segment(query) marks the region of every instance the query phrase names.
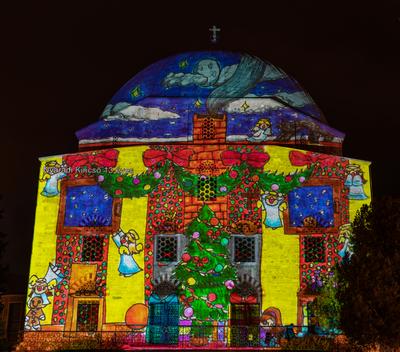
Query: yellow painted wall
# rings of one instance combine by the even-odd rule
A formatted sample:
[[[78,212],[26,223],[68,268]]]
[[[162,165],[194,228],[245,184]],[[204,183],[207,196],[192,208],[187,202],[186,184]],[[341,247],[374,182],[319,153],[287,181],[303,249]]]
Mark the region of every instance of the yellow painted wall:
[[[106,323],[125,322],[125,312],[135,303],[144,303],[144,272],[142,271],[130,277],[124,277],[119,275],[118,268],[120,257],[117,246],[110,237],[109,246],[107,277],[106,314]],[[131,229],[135,229],[138,233],[140,237],[139,243],[144,243],[145,236],[147,209],[147,196],[141,198],[123,199],[121,219],[121,229],[125,232]],[[132,169],[134,174],[138,174],[147,171],[142,160],[142,153],[149,147],[130,147],[128,148],[120,148],[117,167],[121,168]],[[144,251],[134,257],[135,260],[141,269],[144,269]]]
[[[60,196],[46,197],[40,195],[46,182],[44,180],[39,182],[37,196],[36,216],[35,220],[31,259],[30,271],[29,278],[33,275],[43,278],[47,273],[49,262],[55,263],[56,247],[56,228],[58,213],[58,209]],[[50,295],[49,300],[51,303],[44,308],[45,319],[41,323],[42,325],[51,324],[51,320],[53,305],[53,299]],[[55,160],[61,164],[61,157],[51,157],[47,158],[42,158],[41,161],[39,180],[42,180],[44,175],[43,168],[46,162],[50,160]],[[28,288],[28,296],[31,290]]]
[[[363,175],[367,182],[364,184],[363,188],[365,193],[368,197],[367,199],[363,200],[350,200],[349,203],[350,221],[353,221],[357,211],[361,208],[363,204],[368,204],[371,202],[372,198],[371,182],[370,167],[371,163],[368,161],[359,160],[353,159],[349,159],[352,164],[359,164],[363,172]]]
[[[262,310],[272,307],[280,309],[282,317],[282,324],[297,324],[297,295],[300,285],[299,263],[300,259],[299,239],[299,235],[285,235],[283,227],[275,229],[267,228],[263,223],[261,269],[261,280],[263,292],[262,303]],[[269,146],[264,149],[269,154],[270,159],[264,168],[265,170],[283,172],[286,174],[297,169],[291,165],[288,154],[291,149],[274,146]],[[263,222],[265,219],[265,213],[263,210]]]
[[[285,235],[283,227],[274,230],[263,225],[261,261],[261,280],[263,291],[263,311],[269,307],[275,307],[281,310],[283,324],[297,323],[297,293],[300,286],[299,263],[299,235]],[[106,323],[121,323],[125,321],[125,313],[134,303],[144,303],[144,272],[142,271],[130,277],[119,276],[118,268],[120,257],[117,247],[110,237],[108,256],[106,303]],[[56,229],[60,196],[46,197],[40,195],[46,182],[41,181],[38,188],[37,205],[30,273],[42,278],[46,274],[49,262],[54,262],[56,253]],[[147,211],[147,197],[123,199],[121,219],[121,228],[125,233],[131,229],[136,230],[140,237],[139,243],[145,244],[145,235]],[[146,171],[142,158],[142,153],[149,147],[145,146],[118,148],[119,154],[117,167],[121,169],[132,169],[132,174],[138,174]],[[291,165],[287,154],[293,149],[276,146],[266,146],[265,151],[271,156],[264,170],[282,172],[286,174],[301,169]],[[364,178],[368,181],[364,186],[364,190],[368,198],[364,200],[350,200],[350,218],[353,219],[357,210],[364,204],[370,203],[371,197],[371,186],[369,170],[370,162],[350,159],[350,163],[360,165],[364,173]],[[47,319],[40,324],[51,324],[51,317],[54,299],[50,296],[50,303],[44,310]],[[42,159],[40,178],[43,179],[43,167],[47,160],[55,160],[61,163],[61,157],[50,157]],[[134,256],[137,263],[143,270],[144,266],[144,256],[142,252]],[[263,210],[263,222],[266,216]]]

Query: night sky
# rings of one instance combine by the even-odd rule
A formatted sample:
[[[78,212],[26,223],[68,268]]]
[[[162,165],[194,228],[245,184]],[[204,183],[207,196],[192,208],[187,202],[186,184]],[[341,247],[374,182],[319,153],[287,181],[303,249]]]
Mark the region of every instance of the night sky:
[[[373,2],[369,5],[362,1],[348,2],[294,1],[281,6],[265,1],[260,6],[253,2],[234,3],[219,5],[189,1],[174,6],[169,2],[148,2],[140,6],[138,1],[80,2],[13,2],[0,10],[1,56],[1,148],[2,168],[0,193],[2,197],[0,207],[4,212],[0,225],[1,231],[7,235],[7,247],[3,262],[9,266],[9,292],[24,292],[27,282],[33,231],[39,165],[38,157],[78,151],[74,132],[96,121],[107,103],[118,89],[135,74],[149,65],[168,56],[187,51],[210,50],[223,50],[247,52],[269,61],[297,80],[309,93],[327,118],[329,125],[345,133],[344,156],[372,161],[372,182],[374,195],[389,195],[400,196],[398,177],[400,116],[398,112],[400,100],[400,6],[398,0]],[[215,24],[222,29],[219,42],[212,45],[208,28]]]

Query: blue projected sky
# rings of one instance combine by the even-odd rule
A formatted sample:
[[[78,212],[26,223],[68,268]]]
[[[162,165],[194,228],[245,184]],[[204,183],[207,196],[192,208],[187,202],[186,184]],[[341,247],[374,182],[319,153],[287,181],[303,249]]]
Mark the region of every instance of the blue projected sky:
[[[91,226],[110,226],[112,223],[112,207],[113,201],[112,197],[97,185],[92,185],[88,186],[83,186],[67,187],[66,204],[64,224],[66,226],[74,227]]]
[[[303,219],[312,216],[317,222],[317,227],[334,227],[334,213],[333,190],[331,186],[309,186],[296,189],[290,192],[288,196],[290,225],[296,227],[303,227]]]

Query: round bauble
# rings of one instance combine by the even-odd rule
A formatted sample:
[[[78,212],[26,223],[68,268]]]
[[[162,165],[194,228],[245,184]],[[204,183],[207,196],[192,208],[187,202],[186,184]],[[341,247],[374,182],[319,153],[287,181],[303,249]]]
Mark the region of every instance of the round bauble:
[[[196,284],[196,280],[192,277],[188,278],[187,281],[188,285],[189,285],[191,286]]]
[[[145,304],[138,303],[133,305],[127,310],[125,317],[125,321],[126,325],[133,329],[140,329],[144,328],[147,324],[148,316],[148,308]]]
[[[216,300],[217,299],[217,295],[214,293],[209,293],[207,297],[210,302],[212,302]]]
[[[185,262],[188,262],[191,258],[191,257],[188,253],[184,253],[182,256],[182,260]]]
[[[189,307],[185,308],[183,313],[186,318],[190,318],[192,317],[194,312],[192,307]]]
[[[216,271],[214,272],[218,272],[217,273],[222,271],[223,270],[223,266],[221,264],[217,264],[214,270]]]
[[[238,174],[238,172],[234,170],[232,170],[231,172],[230,170],[229,176],[234,179],[237,178]]]
[[[219,224],[219,220],[216,218],[214,217],[210,219],[210,224],[213,226],[217,226]]]
[[[233,281],[231,280],[226,280],[228,281],[224,281],[226,282],[224,283],[227,289],[231,290],[233,289],[235,285]]]

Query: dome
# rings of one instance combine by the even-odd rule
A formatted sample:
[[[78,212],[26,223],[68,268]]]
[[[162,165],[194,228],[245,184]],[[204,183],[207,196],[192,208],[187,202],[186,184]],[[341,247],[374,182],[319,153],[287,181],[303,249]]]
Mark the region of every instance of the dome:
[[[271,132],[268,138],[276,140],[285,128],[282,124],[296,120],[304,120],[307,128],[327,131],[330,139],[344,137],[339,132],[327,126],[325,118],[310,96],[296,81],[274,65],[249,54],[215,51],[192,52],[175,55],[159,61],[149,66],[130,79],[112,98],[106,106],[101,116],[100,121],[77,132],[81,144],[88,144],[110,142],[184,142],[192,140],[193,122],[193,115],[226,115],[227,121],[226,141],[251,141],[251,130],[260,120],[267,121]]]

